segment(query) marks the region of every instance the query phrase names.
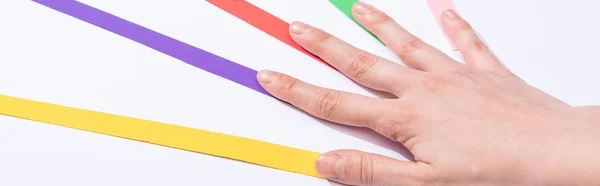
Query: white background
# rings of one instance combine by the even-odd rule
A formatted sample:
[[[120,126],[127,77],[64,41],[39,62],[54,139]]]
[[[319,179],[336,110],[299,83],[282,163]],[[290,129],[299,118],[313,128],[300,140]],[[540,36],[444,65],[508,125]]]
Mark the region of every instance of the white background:
[[[334,125],[317,120],[284,104],[104,30],[30,1],[0,0],[0,94],[9,95],[129,116],[188,126],[252,138],[320,152],[344,148],[368,151],[403,159],[401,147],[369,131]],[[0,185],[304,185],[331,185],[327,181],[200,154],[8,117],[0,116]],[[600,42],[600,29],[596,19],[600,14],[593,9],[600,4],[595,1],[537,0],[454,0],[461,14],[469,20],[508,67],[531,84],[574,105],[600,104],[600,74],[596,51]],[[266,68],[286,72],[314,84],[374,96],[330,69],[204,1],[196,0],[84,0],[85,3],[257,70]],[[325,0],[250,0],[256,5],[287,21],[301,20],[317,26],[361,48],[399,62],[388,50],[351,22]],[[370,0],[373,4],[387,12],[414,34],[449,54],[453,55],[424,1],[410,0]]]

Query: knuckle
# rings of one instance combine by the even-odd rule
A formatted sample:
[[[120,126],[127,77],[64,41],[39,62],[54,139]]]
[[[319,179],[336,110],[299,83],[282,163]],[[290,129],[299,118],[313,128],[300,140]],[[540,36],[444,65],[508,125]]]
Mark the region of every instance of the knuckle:
[[[459,21],[457,21],[450,27],[453,28],[449,30],[451,34],[461,36],[465,36],[473,32],[473,30],[470,24],[467,22],[463,20]]]
[[[331,40],[333,36],[327,33],[321,31],[317,31],[319,32],[316,32],[311,44],[312,48],[317,54],[321,54],[327,51],[327,43]]]
[[[464,32],[468,33],[473,31],[473,29],[469,23],[463,20],[462,21],[458,21],[456,25],[458,26],[456,27],[458,32]]]
[[[446,89],[452,84],[452,80],[451,82],[450,78],[443,76],[436,75],[434,76],[424,78],[421,82],[421,84],[424,90],[431,92],[438,92]]]
[[[479,52],[488,52],[489,50],[488,46],[479,39],[478,38],[474,38],[472,42],[470,42],[468,46],[469,50]],[[474,37],[476,37],[475,35]]]
[[[461,22],[463,23],[458,24],[458,27],[456,31],[456,35],[458,35],[458,38],[462,38],[465,39],[471,42],[468,42],[467,46],[466,46],[468,50],[473,51],[477,51],[488,52],[489,50],[488,46],[479,39],[477,35],[474,31],[470,24],[465,21]]]
[[[279,80],[282,84],[281,89],[280,87],[280,92],[285,94],[290,93],[291,93],[295,90],[298,80],[294,78],[288,77],[290,76],[280,75]]]
[[[358,173],[360,177],[360,182],[364,185],[373,185],[374,181],[373,168],[373,162],[372,158],[365,156],[361,155],[360,157],[359,155],[359,164],[358,162],[359,169],[358,167],[359,172]]]
[[[340,176],[342,179],[347,180],[353,182],[357,182],[361,185],[372,185],[374,182],[373,162],[372,158],[362,154],[360,155],[351,155],[343,158],[343,165],[342,172]]]
[[[400,57],[405,58],[409,55],[420,49],[424,48],[427,45],[422,40],[415,36],[410,36],[406,39],[405,39],[400,48],[401,50],[399,53]]]
[[[389,16],[383,12],[381,11],[375,11],[370,14],[369,24],[372,26],[370,26],[373,33],[378,34],[382,33],[386,31],[384,25],[392,23],[394,23],[394,20]]]
[[[348,70],[348,74],[351,78],[358,79],[362,77],[372,66],[380,60],[378,56],[371,54],[365,51],[360,51],[360,53],[355,57],[354,58],[351,63]]]
[[[325,90],[318,94],[316,99],[317,113],[320,117],[325,118],[330,118],[333,114],[339,107],[342,101],[341,98],[342,100],[340,93],[336,91],[332,90]]]
[[[384,13],[385,12],[379,11],[375,11],[371,13],[372,20],[371,18],[371,23],[377,25],[384,24],[389,22],[392,21],[391,17]]]

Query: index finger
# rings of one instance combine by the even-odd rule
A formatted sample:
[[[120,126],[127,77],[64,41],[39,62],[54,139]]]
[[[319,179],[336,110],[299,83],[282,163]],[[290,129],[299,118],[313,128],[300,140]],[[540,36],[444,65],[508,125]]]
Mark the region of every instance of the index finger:
[[[336,123],[358,127],[366,127],[371,128],[377,125],[384,110],[381,109],[387,108],[383,100],[350,93],[315,86],[281,73],[264,70],[258,74],[258,80],[265,89],[274,96],[293,105],[298,108],[316,117]]]

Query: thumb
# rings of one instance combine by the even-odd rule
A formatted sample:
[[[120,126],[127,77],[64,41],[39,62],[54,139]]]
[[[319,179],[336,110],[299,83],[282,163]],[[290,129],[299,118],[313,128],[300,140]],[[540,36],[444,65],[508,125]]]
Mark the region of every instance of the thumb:
[[[430,171],[429,165],[417,162],[406,162],[375,154],[351,150],[341,150],[329,152],[324,154],[317,160],[316,165],[317,171],[324,177],[330,180],[350,185],[369,186],[392,185],[421,185],[426,181]]]

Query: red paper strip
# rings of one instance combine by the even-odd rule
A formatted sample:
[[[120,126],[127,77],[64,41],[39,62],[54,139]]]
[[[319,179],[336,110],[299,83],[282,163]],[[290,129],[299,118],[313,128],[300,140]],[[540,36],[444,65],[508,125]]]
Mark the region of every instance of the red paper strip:
[[[307,51],[294,41],[289,34],[289,30],[290,24],[279,18],[244,0],[206,0],[210,3],[216,6],[234,16],[259,29],[284,43],[313,58],[332,68],[332,66],[318,57]]]

